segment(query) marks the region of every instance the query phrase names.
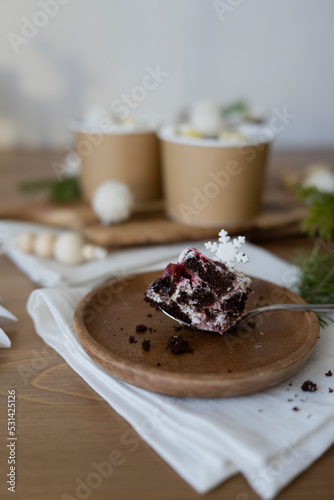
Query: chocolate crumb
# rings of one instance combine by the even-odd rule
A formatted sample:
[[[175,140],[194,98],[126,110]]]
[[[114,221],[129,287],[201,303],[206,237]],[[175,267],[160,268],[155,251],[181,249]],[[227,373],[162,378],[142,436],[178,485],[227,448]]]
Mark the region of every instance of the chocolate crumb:
[[[291,383],[290,381],[289,386],[292,386],[292,382]]]
[[[157,366],[161,366],[161,365],[158,361]]]
[[[292,402],[294,400],[292,399],[287,399],[288,402]]]
[[[309,392],[313,392],[317,390],[317,384],[312,382],[313,381],[308,380],[306,381],[305,381],[301,387],[302,390],[305,391]]]
[[[182,330],[182,326],[173,326],[174,331],[178,332]]]
[[[149,351],[151,347],[150,340],[148,340],[144,339],[142,342],[142,346],[143,350],[147,352]]]
[[[332,388],[329,388],[329,393],[333,393],[334,391]]]
[[[174,336],[170,337],[167,343],[166,349],[170,349],[172,353],[177,355],[185,353],[193,353],[193,349],[191,348],[190,347],[188,342],[184,339],[182,335],[177,335],[179,336]]]
[[[293,407],[292,410],[295,411],[299,411],[299,408],[297,407]]]
[[[147,331],[147,326],[142,324],[140,324],[136,325],[136,329],[135,327],[137,333],[143,333]]]
[[[131,335],[129,338],[129,342],[132,343],[130,344],[137,343],[137,340],[135,340],[135,337]]]
[[[121,327],[120,330],[123,331],[123,327]]]
[[[252,328],[254,328],[256,326],[256,322],[252,321],[248,321],[247,324],[249,326]]]
[[[227,370],[228,373],[232,373],[232,370],[230,369]]]
[[[326,374],[325,372],[325,376],[330,377],[334,374],[332,372],[330,369]]]
[[[184,328],[188,329],[188,330],[196,332],[198,331],[196,327],[191,325],[184,325]]]
[[[148,318],[152,318],[152,314],[150,313],[148,314],[147,315]]]

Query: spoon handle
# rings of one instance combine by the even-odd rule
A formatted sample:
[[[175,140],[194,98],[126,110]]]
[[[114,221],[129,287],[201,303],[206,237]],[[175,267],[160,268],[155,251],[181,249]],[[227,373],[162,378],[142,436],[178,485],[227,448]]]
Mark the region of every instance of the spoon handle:
[[[247,313],[247,318],[251,317],[264,312],[281,310],[298,311],[303,311],[326,312],[330,312],[334,311],[334,304],[273,304],[266,306],[260,307]]]

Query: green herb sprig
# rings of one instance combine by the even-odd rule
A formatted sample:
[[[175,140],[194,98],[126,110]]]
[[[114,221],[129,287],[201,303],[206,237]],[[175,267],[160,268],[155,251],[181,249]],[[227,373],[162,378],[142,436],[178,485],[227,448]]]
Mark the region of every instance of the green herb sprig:
[[[228,117],[232,114],[237,113],[245,114],[249,109],[248,103],[244,100],[240,99],[242,100],[237,100],[233,102],[229,105],[222,108],[222,113],[224,117]]]
[[[39,191],[44,190],[48,191],[50,201],[54,203],[69,202],[77,201],[81,196],[79,181],[77,177],[69,177],[59,181],[57,180],[38,180],[34,181],[22,182],[19,185],[19,189],[23,192],[27,194],[33,194]]]
[[[306,302],[316,304],[334,304],[334,244],[327,244],[322,240],[318,240],[309,254],[301,252],[296,256],[295,263],[299,266],[299,270],[298,280],[296,284],[300,295]],[[321,325],[324,326],[329,321],[334,321],[325,314],[318,315]]]
[[[309,237],[316,237],[315,243],[310,253],[301,253],[296,257],[295,262],[299,267],[299,273],[296,285],[300,295],[306,302],[319,304],[334,303],[334,242],[332,241],[334,234],[334,194],[320,191],[313,187],[308,188],[298,187],[297,192],[298,198],[306,202],[308,208],[308,212],[306,217],[302,224],[302,231],[308,234]],[[325,314],[322,314],[318,316],[322,326],[326,325],[329,321],[334,322],[332,318]]]
[[[312,237],[318,234],[323,240],[328,240],[334,235],[334,194],[320,191],[313,187],[306,188],[300,186],[297,190],[297,194],[298,198],[306,203],[308,208],[308,213],[306,218],[302,224],[302,230],[307,233]]]

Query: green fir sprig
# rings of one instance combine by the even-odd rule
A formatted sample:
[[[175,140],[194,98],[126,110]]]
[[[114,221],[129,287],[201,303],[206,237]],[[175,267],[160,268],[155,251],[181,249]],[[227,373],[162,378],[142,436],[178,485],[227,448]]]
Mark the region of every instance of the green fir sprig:
[[[318,234],[323,240],[329,240],[334,234],[334,193],[323,192],[314,187],[298,187],[297,191],[297,195],[299,199],[305,202],[308,208],[308,213],[306,218],[302,224],[302,230],[307,233],[312,237]]]
[[[308,209],[307,215],[305,219],[302,223],[302,231],[308,234],[309,237],[316,237],[315,243],[310,253],[301,253],[296,257],[295,262],[299,267],[299,273],[296,285],[300,295],[307,303],[328,304],[334,304],[334,244],[333,240],[334,232],[334,194],[320,191],[313,187],[307,188],[299,187],[297,191],[298,198],[306,202]],[[318,316],[322,327],[330,321],[334,322],[332,318],[325,314],[322,314]]]
[[[334,243],[328,244],[322,240],[318,240],[315,244],[310,253],[299,252],[294,262],[299,266],[299,272],[296,285],[300,295],[306,302],[316,304],[334,304]],[[323,326],[329,322],[334,320],[325,314],[318,315],[321,325]]]
[[[248,102],[242,99],[241,99],[235,101],[228,105],[222,108],[222,113],[224,117],[228,117],[233,114],[235,113],[239,113],[244,114],[249,110]]]
[[[19,185],[19,189],[23,192],[27,194],[33,194],[39,191],[44,190],[48,191],[50,201],[54,203],[69,202],[77,201],[81,196],[79,181],[77,177],[69,177],[62,180],[38,180],[34,181],[22,182]]]

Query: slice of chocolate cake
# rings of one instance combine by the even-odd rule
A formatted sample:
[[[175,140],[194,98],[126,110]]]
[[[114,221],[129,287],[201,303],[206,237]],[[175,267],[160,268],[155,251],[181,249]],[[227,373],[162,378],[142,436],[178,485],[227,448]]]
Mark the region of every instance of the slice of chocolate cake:
[[[145,300],[150,303],[152,307],[161,308],[175,318],[200,329],[222,333],[235,325],[238,320],[244,316],[247,298],[251,290],[251,280],[239,272],[229,269],[224,263],[209,259],[194,248],[186,248],[181,254],[176,264],[169,264],[158,279],[152,282],[146,292]]]

